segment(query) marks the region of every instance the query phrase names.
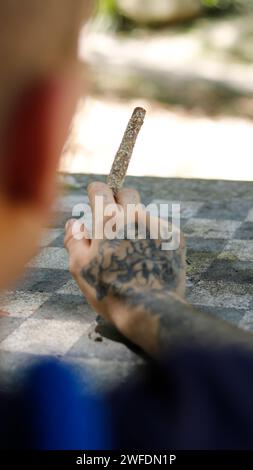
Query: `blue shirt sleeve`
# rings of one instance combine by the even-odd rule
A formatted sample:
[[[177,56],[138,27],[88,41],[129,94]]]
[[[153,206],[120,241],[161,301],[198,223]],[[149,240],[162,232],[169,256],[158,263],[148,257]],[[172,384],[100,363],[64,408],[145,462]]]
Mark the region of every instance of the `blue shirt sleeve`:
[[[59,362],[53,360],[49,360],[34,367],[29,373],[20,393],[16,396],[2,400],[2,433],[3,437],[1,441],[5,448],[22,448],[40,450],[80,450],[84,449],[95,450],[106,450],[112,448],[111,418],[104,399],[84,391],[73,371],[68,367]]]

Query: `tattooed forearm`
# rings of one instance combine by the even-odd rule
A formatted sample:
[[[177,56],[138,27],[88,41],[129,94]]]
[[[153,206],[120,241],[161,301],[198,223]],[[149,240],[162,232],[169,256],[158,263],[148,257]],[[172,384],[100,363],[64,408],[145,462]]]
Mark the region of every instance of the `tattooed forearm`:
[[[196,310],[185,301],[172,293],[168,295],[162,293],[154,295],[150,294],[143,296],[137,295],[134,301],[143,307],[141,308],[147,312],[147,318],[153,317],[157,319],[155,346],[155,353],[161,353],[169,348],[200,346],[206,347],[210,346],[221,347],[228,345],[253,348],[253,339],[252,334],[242,330],[233,325],[219,319],[206,313]]]
[[[101,242],[98,254],[82,271],[81,275],[86,282],[95,289],[98,302],[108,298],[109,302],[117,304],[117,311],[114,319],[115,325],[119,327],[123,333],[149,353],[156,354],[163,351],[169,347],[212,344],[221,345],[229,343],[234,344],[242,344],[253,347],[253,343],[251,335],[236,328],[207,314],[193,310],[183,299],[185,287],[185,252],[183,240],[178,251],[162,251],[161,246],[161,240],[148,239],[141,239],[105,240]]]

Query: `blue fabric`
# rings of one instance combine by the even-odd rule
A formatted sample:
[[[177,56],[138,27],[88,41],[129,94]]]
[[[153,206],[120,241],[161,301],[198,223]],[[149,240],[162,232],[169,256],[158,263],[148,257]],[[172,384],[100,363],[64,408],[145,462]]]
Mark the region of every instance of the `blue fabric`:
[[[52,361],[42,364],[31,371],[23,392],[13,397],[5,396],[0,397],[0,441],[3,448],[29,448],[46,450],[61,449],[105,450],[114,448],[134,450],[181,449],[225,449],[253,449],[253,352],[236,349],[225,348],[221,350],[187,349],[169,354],[167,360],[160,364],[148,365],[143,376],[136,378],[102,399],[81,393],[79,384],[73,372],[59,363]]]
[[[27,437],[28,446],[36,449],[45,450],[64,450],[89,449],[94,450],[101,449],[105,450],[112,447],[112,442],[110,426],[111,420],[103,400],[88,394],[81,394],[80,387],[74,374],[70,369],[63,365],[54,361],[49,361],[35,368],[30,374],[29,379],[26,385],[23,400],[23,406],[26,429],[28,430]]]

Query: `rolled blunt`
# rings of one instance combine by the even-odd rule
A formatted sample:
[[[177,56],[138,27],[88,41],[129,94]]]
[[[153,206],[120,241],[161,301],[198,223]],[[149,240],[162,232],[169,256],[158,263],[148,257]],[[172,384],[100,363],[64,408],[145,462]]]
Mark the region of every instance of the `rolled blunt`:
[[[114,192],[115,196],[122,186],[124,182],[137,138],[143,124],[146,113],[146,110],[140,107],[134,108],[134,110],[131,118],[129,122],[122,140],[121,144],[117,153],[114,160],[111,171],[107,179],[107,183]]]

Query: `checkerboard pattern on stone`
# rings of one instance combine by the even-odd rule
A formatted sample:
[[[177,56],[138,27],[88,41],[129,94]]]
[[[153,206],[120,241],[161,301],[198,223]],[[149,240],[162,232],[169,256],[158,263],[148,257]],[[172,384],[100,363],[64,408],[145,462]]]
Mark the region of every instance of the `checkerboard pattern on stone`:
[[[76,176],[76,187],[69,189],[66,195],[60,199],[55,206],[55,213],[42,236],[40,253],[28,266],[27,271],[14,289],[2,295],[0,309],[9,315],[0,318],[0,344],[3,384],[8,386],[13,376],[38,360],[52,355],[75,366],[81,381],[86,377],[93,377],[88,382],[103,388],[125,380],[128,374],[142,366],[142,359],[139,353],[120,336],[117,332],[101,321],[97,325],[96,317],[68,272],[68,260],[63,244],[65,223],[72,215],[72,208],[88,202],[85,189],[89,176]],[[202,310],[253,331],[253,188],[249,183],[217,182],[140,178],[129,178],[130,185],[139,188],[144,203],[164,204],[169,203],[170,207],[173,202],[181,204],[181,223],[186,236],[188,250],[187,255],[187,297],[190,303]],[[94,332],[96,325],[99,332]]]

